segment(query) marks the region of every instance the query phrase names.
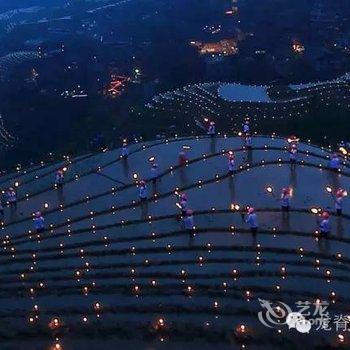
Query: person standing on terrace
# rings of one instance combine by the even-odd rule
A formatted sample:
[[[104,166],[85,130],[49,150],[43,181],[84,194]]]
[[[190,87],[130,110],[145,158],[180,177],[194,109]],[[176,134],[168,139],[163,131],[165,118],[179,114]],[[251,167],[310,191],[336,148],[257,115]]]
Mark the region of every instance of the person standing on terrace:
[[[15,209],[17,209],[17,194],[14,188],[12,187],[10,187],[7,191],[7,198],[10,208]]]
[[[45,229],[45,220],[42,215],[39,211],[35,213],[35,216],[33,220],[33,223],[36,233],[40,233],[44,231]]]
[[[252,147],[252,138],[250,134],[251,133],[247,133],[245,136],[244,142],[245,140],[245,146],[247,149],[251,149]]]
[[[141,180],[139,184],[139,197],[141,202],[143,202],[147,200],[147,188],[146,184],[144,180]]]
[[[289,151],[289,156],[290,162],[291,164],[295,164],[297,160],[298,149],[296,144],[294,143],[293,143],[290,148]]]
[[[291,189],[289,188],[284,188],[282,189],[281,198],[281,207],[282,211],[287,212],[288,212],[290,208],[291,198]]]
[[[248,210],[248,214],[245,220],[245,221],[249,226],[252,233],[254,236],[257,232],[258,230],[258,218],[254,208],[252,207],[251,206]]]
[[[211,121],[208,128],[208,134],[210,137],[214,137],[216,133],[215,124],[215,122],[213,121]]]
[[[243,124],[243,133],[246,134],[250,133],[250,125],[249,118],[246,118]]]
[[[346,197],[348,192],[342,189],[338,189],[335,196],[334,196],[332,192],[333,201],[334,199],[335,208],[337,215],[340,216],[342,215],[343,203],[344,197]]]
[[[58,187],[62,187],[63,185],[64,177],[64,173],[60,168],[56,173],[55,180],[55,185]]]
[[[1,198],[0,199],[0,219],[3,220],[4,218],[4,208]]]
[[[331,158],[328,164],[329,168],[330,168],[335,171],[338,171],[340,169],[341,163],[340,159],[336,153],[334,153]]]
[[[187,209],[185,217],[183,218],[183,222],[185,230],[189,232],[189,233],[193,233],[194,227],[194,223],[193,210],[189,209]]]
[[[188,209],[189,209],[188,206],[188,202],[187,195],[184,193],[180,195],[180,203],[179,203],[181,210],[181,216],[184,217],[185,217]]]
[[[319,229],[322,237],[326,237],[326,239],[329,235],[331,230],[330,218],[330,214],[328,212],[324,211],[321,216],[321,218],[319,221]]]
[[[151,167],[150,173],[150,177],[152,181],[153,184],[155,185],[157,181],[157,179],[159,175],[158,164],[154,163],[153,163]]]
[[[183,150],[179,152],[178,161],[179,162],[179,166],[185,166],[187,162],[187,156],[184,150]]]
[[[122,146],[121,152],[121,156],[123,160],[127,160],[129,153],[127,146],[127,144],[126,140],[124,140]]]
[[[231,151],[230,150],[228,157],[229,157],[228,160],[228,169],[229,175],[233,175],[234,174],[235,166],[235,160],[234,153]]]

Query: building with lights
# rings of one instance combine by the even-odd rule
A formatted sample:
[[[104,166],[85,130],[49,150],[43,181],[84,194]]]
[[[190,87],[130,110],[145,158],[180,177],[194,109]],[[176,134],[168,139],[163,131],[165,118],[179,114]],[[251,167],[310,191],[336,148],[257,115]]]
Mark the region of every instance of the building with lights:
[[[112,74],[111,76],[111,80],[104,90],[104,95],[110,97],[115,98],[121,96],[124,91],[127,81],[128,83],[131,79],[129,77]]]
[[[197,47],[198,49],[199,54],[204,56],[207,55],[217,55],[230,56],[235,55],[239,52],[238,51],[237,41],[233,39],[224,39],[217,42],[214,42],[206,43],[199,41],[193,41],[192,40],[191,45]]]

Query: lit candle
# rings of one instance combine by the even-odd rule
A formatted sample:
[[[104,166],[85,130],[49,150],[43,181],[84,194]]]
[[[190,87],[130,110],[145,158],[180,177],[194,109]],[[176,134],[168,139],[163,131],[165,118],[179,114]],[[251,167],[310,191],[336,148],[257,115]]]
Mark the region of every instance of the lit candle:
[[[250,335],[250,331],[246,325],[242,324],[240,324],[235,328],[235,332],[236,336],[240,337],[241,338],[248,338]]]
[[[348,153],[347,150],[343,147],[340,147],[339,150],[345,157]]]
[[[54,330],[60,327],[61,325],[61,323],[59,319],[57,318],[53,318],[49,323],[49,325],[48,325],[51,330]]]
[[[268,186],[270,185],[266,186],[266,190],[267,192],[272,194],[273,193],[273,189],[272,186]]]
[[[231,204],[231,210],[234,210],[239,211],[240,210],[240,206],[237,204]]]
[[[337,338],[340,343],[342,343],[346,340],[345,339],[344,335],[340,334],[339,335],[338,333]]]
[[[312,208],[310,209],[311,213],[315,214],[319,214],[317,213],[319,212],[317,208]]]
[[[101,304],[98,302],[97,301],[94,305],[94,310],[96,311],[100,311],[101,307]]]
[[[328,193],[332,193],[332,189],[329,185],[328,187],[327,185],[326,190]]]
[[[163,328],[165,326],[165,322],[163,318],[160,318],[157,323],[159,324],[157,325],[161,328]]]

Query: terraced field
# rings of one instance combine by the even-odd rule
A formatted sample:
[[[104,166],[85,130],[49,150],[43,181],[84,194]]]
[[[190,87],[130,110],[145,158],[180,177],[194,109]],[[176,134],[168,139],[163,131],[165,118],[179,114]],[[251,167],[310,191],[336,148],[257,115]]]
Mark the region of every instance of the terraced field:
[[[349,235],[350,205],[345,198],[343,216],[335,216],[333,201],[325,187],[349,189],[350,174],[349,163],[345,158],[339,173],[327,168],[331,152],[306,143],[299,143],[299,158],[295,165],[290,165],[286,140],[279,138],[259,136],[253,138],[253,148],[247,151],[239,137],[193,137],[172,139],[132,145],[128,161],[121,160],[119,149],[9,175],[0,179],[3,188],[18,184],[18,210],[5,209],[0,266],[0,336],[3,349],[101,349],[134,347],[138,349],[182,349],[190,346],[196,349],[234,349],[239,348],[262,349],[328,349],[348,346],[348,335],[335,321],[338,315],[345,316],[349,309]],[[313,324],[309,333],[303,334],[285,324],[284,304],[297,311],[297,301],[309,302],[311,314],[320,304],[325,305],[330,319],[329,330],[319,329]],[[179,214],[177,193],[187,193],[189,206],[194,210],[194,235],[183,229]],[[318,233],[317,215],[312,210],[320,208],[330,211],[332,230],[327,240]],[[247,206],[255,206],[259,221],[259,232],[253,236],[242,218]],[[289,213],[282,213],[278,197],[282,187],[293,187],[292,207]],[[33,231],[32,214],[39,210],[43,212],[48,230],[39,234]],[[136,181],[146,179],[149,198],[143,204],[139,201]],[[53,187],[56,169],[67,167],[63,189]],[[231,149],[236,154],[236,170],[229,176],[227,169],[227,153]],[[154,157],[160,169],[156,186],[150,180],[150,164]],[[268,301],[273,307],[270,311],[279,321],[267,324],[268,305],[262,306],[259,299]],[[188,161],[185,167],[178,166],[178,153],[187,149]],[[274,189],[273,195],[266,191],[267,185]]]

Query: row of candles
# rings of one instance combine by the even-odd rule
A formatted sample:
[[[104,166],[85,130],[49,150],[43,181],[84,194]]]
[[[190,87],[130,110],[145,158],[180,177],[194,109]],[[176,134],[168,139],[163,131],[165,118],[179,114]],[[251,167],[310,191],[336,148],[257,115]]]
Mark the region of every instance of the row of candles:
[[[249,332],[249,327],[243,324],[239,324],[238,329],[239,333],[244,334],[250,333]],[[159,330],[165,327],[165,321],[162,317],[162,319],[157,320],[156,324]],[[101,310],[102,307],[100,303],[95,303],[94,308],[96,312]],[[274,194],[274,190],[271,186],[267,186],[266,189],[267,193],[269,193]],[[83,315],[82,319],[83,323],[88,323],[88,317]],[[193,293],[193,287],[188,285],[187,289],[189,293]],[[286,271],[285,266],[281,267],[281,273],[285,275]],[[246,291],[246,296],[248,299],[252,296],[250,291]],[[150,157],[148,162],[153,162],[155,161],[155,157]],[[327,277],[330,277],[330,272],[328,269],[326,272]],[[234,208],[235,210],[239,210],[239,205],[235,205]],[[214,304],[215,307],[219,307],[218,303],[216,301]],[[326,192],[330,193],[328,190],[326,187]],[[199,259],[200,263],[204,262]],[[53,322],[57,324],[57,321]],[[237,271],[236,269],[236,273],[237,275]]]

